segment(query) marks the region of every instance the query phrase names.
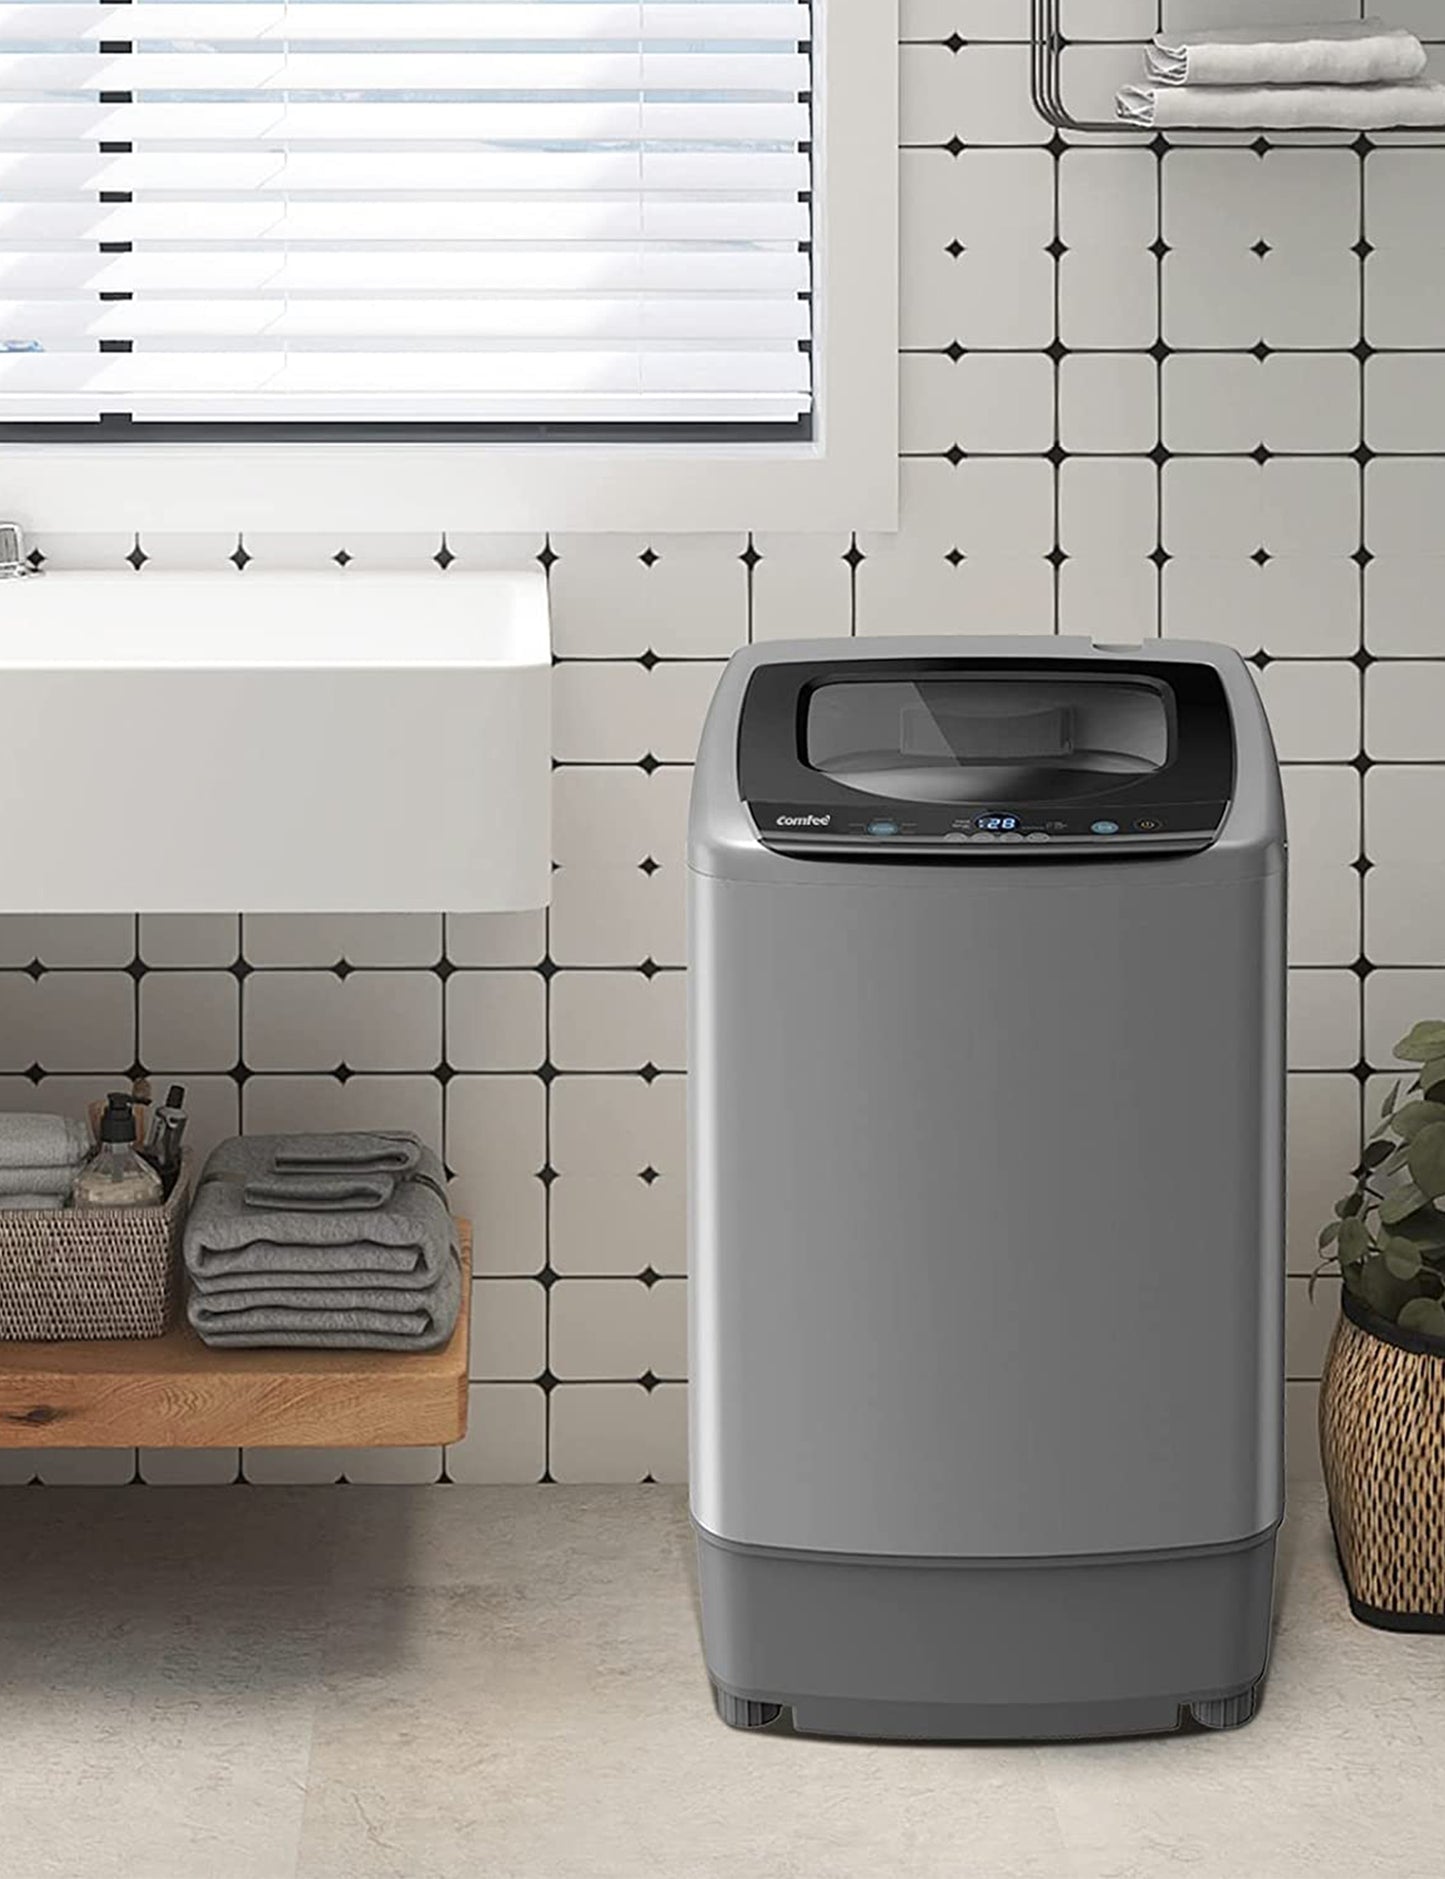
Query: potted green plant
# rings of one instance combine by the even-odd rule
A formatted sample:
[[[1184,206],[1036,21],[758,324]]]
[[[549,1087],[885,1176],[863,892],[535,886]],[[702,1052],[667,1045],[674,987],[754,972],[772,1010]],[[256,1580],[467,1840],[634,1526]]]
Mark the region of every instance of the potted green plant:
[[[1364,1148],[1351,1188],[1319,1236],[1321,1259],[1310,1289],[1323,1272],[1337,1269],[1341,1279],[1341,1315],[1331,1341],[1320,1393],[1320,1439],[1332,1524],[1352,1611],[1364,1622],[1401,1630],[1445,1630],[1445,1020],[1418,1022],[1395,1048],[1395,1058],[1414,1069],[1386,1094],[1378,1125]]]

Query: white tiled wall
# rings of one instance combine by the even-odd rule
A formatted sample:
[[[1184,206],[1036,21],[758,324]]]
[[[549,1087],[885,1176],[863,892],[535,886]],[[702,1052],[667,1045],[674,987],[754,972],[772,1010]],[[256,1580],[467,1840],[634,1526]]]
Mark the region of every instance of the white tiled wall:
[[[399,1123],[443,1140],[458,1201],[478,1227],[472,1433],[451,1453],[0,1455],[0,1480],[424,1480],[675,1479],[684,1470],[682,831],[694,738],[722,660],[749,637],[942,630],[1221,637],[1254,659],[1285,763],[1293,837],[1289,1362],[1293,1464],[1313,1468],[1312,1400],[1333,1301],[1305,1296],[1315,1231],[1340,1187],[1391,1043],[1415,1016],[1445,1012],[1445,888],[1433,858],[1445,800],[1445,642],[1439,627],[1445,505],[1445,149],[1307,143],[1201,148],[1053,139],[1026,102],[1025,0],[904,0],[903,517],[897,536],[825,536],[745,536],[450,538],[454,567],[504,565],[541,554],[550,568],[557,643],[556,901],[549,917],[16,919],[0,923],[0,1104],[74,1106],[135,1063],[188,1084],[200,1147],[238,1127]],[[242,581],[233,537],[56,537],[40,542],[50,567],[209,566]],[[440,542],[413,536],[335,541],[296,534],[247,538],[239,562],[267,566],[427,566]],[[1137,31],[1140,7],[1118,0],[1108,31]]]

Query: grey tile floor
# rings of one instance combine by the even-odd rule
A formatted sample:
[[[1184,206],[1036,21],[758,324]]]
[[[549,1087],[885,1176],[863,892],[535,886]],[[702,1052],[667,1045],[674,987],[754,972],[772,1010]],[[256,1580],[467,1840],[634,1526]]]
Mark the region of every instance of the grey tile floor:
[[[1365,1631],[1348,1618],[1328,1549],[1319,1490],[1299,1491],[1287,1533],[1273,1674],[1260,1717],[1240,1734],[1045,1747],[919,1748],[731,1734],[714,1720],[697,1652],[685,1504],[676,1489],[462,1488],[15,1490],[0,1497],[0,1873],[7,1879],[729,1879],[753,1871],[787,1879],[1148,1879],[1177,1872],[1195,1879],[1423,1879],[1442,1870],[1437,1805],[1445,1730],[1445,1641]]]

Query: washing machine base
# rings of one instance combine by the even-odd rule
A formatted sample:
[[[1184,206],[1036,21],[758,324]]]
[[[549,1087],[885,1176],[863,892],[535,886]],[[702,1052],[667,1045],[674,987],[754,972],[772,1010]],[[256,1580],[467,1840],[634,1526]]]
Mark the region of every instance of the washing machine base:
[[[884,1559],[741,1546],[697,1530],[704,1652],[723,1718],[740,1727],[762,1727],[790,1708],[795,1731],[822,1735],[947,1740],[1074,1738],[1165,1732],[1178,1728],[1186,1712],[1206,1728],[1234,1727],[1250,1718],[1269,1651],[1275,1530],[1236,1543],[1188,1551],[1022,1562]]]

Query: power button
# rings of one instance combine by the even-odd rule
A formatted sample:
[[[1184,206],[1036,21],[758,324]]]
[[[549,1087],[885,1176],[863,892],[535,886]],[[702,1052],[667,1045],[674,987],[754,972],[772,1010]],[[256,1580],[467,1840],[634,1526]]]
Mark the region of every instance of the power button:
[[[1151,817],[1136,819],[1133,825],[1136,831],[1144,833],[1152,833],[1160,831],[1164,825],[1159,819]]]

